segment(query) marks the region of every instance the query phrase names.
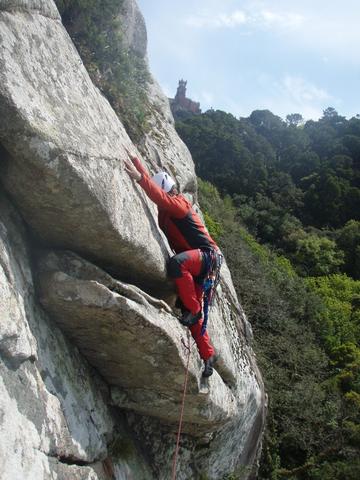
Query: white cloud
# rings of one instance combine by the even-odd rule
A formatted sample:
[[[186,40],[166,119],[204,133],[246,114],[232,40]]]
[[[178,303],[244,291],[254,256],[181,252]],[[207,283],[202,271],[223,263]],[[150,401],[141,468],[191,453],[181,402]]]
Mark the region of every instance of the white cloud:
[[[288,114],[293,113],[298,113],[302,115],[305,120],[318,120],[322,116],[323,110],[327,107],[315,106],[305,103],[300,105],[288,97],[282,97],[272,96],[252,104],[249,108],[249,112],[258,109],[267,109],[279,116],[285,119]]]
[[[287,74],[277,79],[271,74],[262,72],[257,75],[256,81],[260,88],[263,94],[255,100],[252,98],[253,105],[249,105],[249,109],[267,109],[285,118],[288,113],[300,113],[306,120],[311,119],[315,120],[321,117],[324,109],[330,105],[336,106],[340,100],[335,98],[324,89],[299,75],[293,75]]]
[[[263,25],[269,27],[292,28],[301,26],[305,22],[305,17],[301,14],[289,12],[280,13],[268,10],[264,10],[258,13],[255,13],[253,17],[255,22]]]
[[[251,9],[241,10],[235,10],[230,13],[207,11],[197,14],[193,14],[187,17],[185,22],[188,26],[198,28],[208,28],[213,29],[228,28],[232,28],[246,25],[254,27],[284,29],[298,27],[304,23],[305,17],[299,13],[287,12],[279,12],[261,9],[258,5],[253,5]]]
[[[325,57],[329,59],[337,58],[344,62],[350,61],[355,65],[360,65],[360,57],[356,46],[360,41],[359,17],[360,11],[360,3],[356,0],[346,0],[342,3],[323,0],[303,0],[290,10],[288,0],[272,0],[270,9],[264,8],[264,1],[251,6],[254,17],[258,18],[258,24],[273,29],[277,28],[288,34],[288,39],[295,47],[305,49],[314,54],[319,54],[320,58]],[[250,16],[249,10],[245,10]]]
[[[305,0],[294,2],[283,0],[199,0],[190,4],[190,0],[184,0],[176,3],[186,4],[182,11],[178,8],[176,20],[183,28],[184,24],[188,27],[187,36],[191,38],[191,29],[195,31],[212,31],[233,30],[239,35],[255,35],[262,32],[285,36],[288,49],[307,51],[312,55],[318,55],[320,62],[324,56],[332,60],[350,63],[353,67],[360,65],[360,56],[355,46],[360,43],[360,30],[359,26],[360,2],[356,0],[345,0],[345,3],[331,2],[324,0]]]
[[[314,107],[310,105],[304,105],[301,111],[302,117],[306,120],[317,120],[323,116],[323,114],[324,108],[316,107]]]
[[[331,99],[331,97],[324,89],[320,88],[301,77],[297,76],[286,75],[280,82],[280,87],[284,90],[285,94],[292,98],[296,102],[300,105],[307,102],[311,102],[313,103],[320,102]]]
[[[324,109],[329,105],[329,100],[333,104],[339,102],[324,89],[317,86],[300,76],[286,75],[278,81],[273,79],[268,84],[267,95],[269,96],[263,100],[264,105],[263,108],[267,108],[284,117],[290,113],[300,113],[306,120],[311,119],[315,120],[321,117]],[[267,76],[262,74],[258,80],[262,83]],[[269,82],[269,77],[266,78]]]
[[[209,13],[188,16],[185,23],[189,26],[199,28],[232,28],[241,25],[245,24],[247,20],[246,16],[244,12],[240,10],[236,10],[229,14],[223,13],[214,14],[209,12]]]
[[[311,51],[319,51],[323,57],[333,58],[335,56],[339,58],[343,61],[351,60],[355,64],[359,65],[360,58],[357,47],[360,41],[360,31],[358,23],[354,24],[354,20],[350,19],[346,22],[342,21],[314,18],[304,30],[304,35],[296,40]]]

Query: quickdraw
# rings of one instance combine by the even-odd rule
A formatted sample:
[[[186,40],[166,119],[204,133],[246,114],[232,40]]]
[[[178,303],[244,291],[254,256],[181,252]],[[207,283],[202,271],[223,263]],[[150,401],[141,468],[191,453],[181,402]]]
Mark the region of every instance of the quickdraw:
[[[223,257],[217,250],[211,249],[206,250],[202,250],[203,256],[205,263],[205,267],[206,275],[203,284],[204,295],[203,308],[203,322],[201,330],[201,335],[204,335],[206,331],[208,321],[209,309],[212,307],[215,295],[216,289],[219,283],[220,279],[220,271],[223,259]]]

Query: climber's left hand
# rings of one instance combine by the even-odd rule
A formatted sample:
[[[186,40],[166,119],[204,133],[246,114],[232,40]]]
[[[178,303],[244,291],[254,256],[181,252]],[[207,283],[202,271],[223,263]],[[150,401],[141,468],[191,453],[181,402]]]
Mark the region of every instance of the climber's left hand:
[[[140,181],[142,177],[141,173],[137,170],[131,161],[127,159],[124,159],[124,163],[126,172],[128,173],[131,178],[138,182],[139,181]]]

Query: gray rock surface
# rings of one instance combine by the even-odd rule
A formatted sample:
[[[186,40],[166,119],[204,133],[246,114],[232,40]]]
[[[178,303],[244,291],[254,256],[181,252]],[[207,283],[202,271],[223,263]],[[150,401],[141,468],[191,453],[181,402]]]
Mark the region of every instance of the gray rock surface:
[[[9,227],[9,222],[6,221],[11,214],[9,207],[2,198],[1,204],[2,210],[2,218],[0,220],[0,234],[2,241],[0,245],[0,304],[1,320],[0,343],[0,354],[15,366],[19,366],[24,361],[34,358],[36,350],[36,345],[26,320],[26,301],[28,289],[28,285],[30,280],[28,270],[24,271],[20,262],[18,261],[11,262],[10,251],[15,248],[19,250],[19,256],[26,256],[27,252],[24,245],[19,242],[17,231]],[[16,280],[17,276],[21,278],[21,284]]]
[[[152,437],[148,448],[154,455],[154,462],[164,479],[169,477],[168,464],[164,465],[162,456],[157,459],[157,450],[162,451],[165,445],[172,452],[171,439],[163,440],[164,425],[167,433],[176,431],[181,400],[186,352],[180,339],[185,338],[185,332],[163,302],[150,297],[139,289],[115,280],[92,264],[69,252],[50,252],[40,258],[39,265],[40,297],[43,304],[61,328],[79,347],[83,355],[96,367],[111,386],[112,403],[117,406],[160,421],[162,427],[155,427],[142,419],[138,420],[139,436]],[[224,277],[215,310],[211,314],[210,332],[216,349],[221,357],[214,374],[209,380],[201,380],[198,353],[192,348],[183,432],[191,436],[189,443],[193,447],[197,438],[212,440],[207,446],[206,455],[191,453],[191,460],[196,466],[211,474],[210,478],[220,478],[231,468],[235,469],[238,464],[252,465],[257,453],[257,446],[263,426],[264,416],[264,400],[260,375],[243,334],[244,318],[231,286],[227,287],[228,270],[224,266]],[[160,434],[157,445],[152,442]]]
[[[147,45],[147,33],[144,18],[136,2],[132,0],[123,0],[121,3],[119,16],[122,36],[122,41],[125,48],[130,48],[138,55],[142,57],[146,57]]]
[[[44,16],[58,20],[60,20],[60,16],[54,2],[46,0],[0,0],[0,9],[5,11],[12,12],[37,12]]]
[[[116,405],[145,415],[154,416],[177,426],[186,361],[186,352],[181,341],[186,338],[186,330],[169,311],[169,307],[163,302],[153,299],[135,287],[116,281],[78,256],[67,252],[57,254],[53,252],[46,255],[40,261],[39,284],[40,300],[61,328],[79,347],[82,353],[107,381],[113,388],[112,398]],[[201,373],[198,355],[194,353],[191,357],[189,380],[189,392],[184,420],[187,425],[183,429],[198,434],[213,430],[231,419],[237,412],[237,400],[218,374],[213,375],[208,382],[200,382]]]
[[[34,480],[55,478],[72,479],[96,479],[107,480],[101,462],[109,455],[108,444],[112,441],[115,430],[119,428],[119,421],[109,407],[109,388],[104,382],[41,309],[36,299],[25,229],[19,215],[0,191],[0,303],[1,307],[0,342],[0,478],[15,480]],[[124,462],[114,462],[119,472],[127,469],[134,474],[135,468],[129,469]],[[137,456],[139,478],[152,478],[141,473],[141,454]],[[132,476],[118,477],[128,479]]]
[[[192,159],[189,151],[178,135],[175,129],[174,122],[167,97],[162,92],[158,83],[154,80],[148,84],[148,95],[149,101],[152,106],[149,120],[150,130],[139,145],[139,149],[145,158],[149,159],[151,163],[153,171],[166,170],[175,178],[182,192],[187,194],[194,202],[196,199],[197,183]]]
[[[150,285],[165,279],[166,246],[156,227],[153,207],[141,193],[134,189],[120,159],[126,156],[124,147],[134,150],[124,129],[108,102],[93,85],[68,35],[59,20],[41,14],[47,4],[49,10],[54,11],[53,2],[42,2],[43,8],[39,10],[39,2],[19,2],[19,6],[14,2],[0,2],[0,140],[9,155],[2,173],[2,181],[35,233],[48,244],[64,246],[84,253],[109,268],[120,277],[130,276],[134,282],[140,279]],[[141,223],[129,221],[138,210],[144,212]],[[26,4],[28,13],[23,13]]]

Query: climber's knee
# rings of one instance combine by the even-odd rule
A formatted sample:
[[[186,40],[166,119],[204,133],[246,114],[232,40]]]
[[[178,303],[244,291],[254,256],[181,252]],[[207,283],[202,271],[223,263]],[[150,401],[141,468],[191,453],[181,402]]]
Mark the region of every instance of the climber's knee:
[[[182,277],[182,272],[181,267],[184,262],[188,259],[188,256],[185,251],[181,253],[176,255],[171,258],[168,263],[167,268],[168,276],[171,278],[178,278]]]

